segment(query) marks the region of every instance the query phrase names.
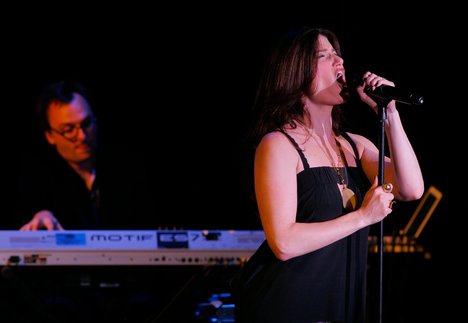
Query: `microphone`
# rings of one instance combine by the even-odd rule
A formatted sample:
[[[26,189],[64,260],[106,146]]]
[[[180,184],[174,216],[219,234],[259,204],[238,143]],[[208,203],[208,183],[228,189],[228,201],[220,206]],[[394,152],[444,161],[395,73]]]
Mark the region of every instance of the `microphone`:
[[[422,105],[424,102],[424,97],[418,94],[403,88],[381,85],[373,90],[370,88],[365,88],[364,91],[366,94],[375,100],[380,101],[387,101],[394,100],[401,103],[409,105]],[[362,77],[358,77],[353,74],[347,83],[354,87],[362,85],[363,83]]]

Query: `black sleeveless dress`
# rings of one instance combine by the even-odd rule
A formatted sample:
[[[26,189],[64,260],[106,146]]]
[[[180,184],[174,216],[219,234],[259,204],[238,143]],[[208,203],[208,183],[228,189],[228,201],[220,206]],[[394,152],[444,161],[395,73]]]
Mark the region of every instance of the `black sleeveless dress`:
[[[308,323],[324,321],[355,323],[365,323],[366,285],[366,271],[369,227],[366,227],[338,241],[320,249],[286,261],[280,261],[273,254],[266,241],[257,250],[233,281],[233,293],[235,305],[235,323]],[[339,180],[335,170],[330,167],[310,167],[303,153],[292,137],[284,133],[295,146],[304,165],[304,170],[297,174],[298,196],[297,222],[323,222],[343,215],[347,212],[342,206],[342,199],[337,184]],[[356,145],[345,132],[341,135],[348,140],[353,148],[357,167],[347,167],[348,179],[348,187],[355,192],[359,207],[370,184],[363,172],[358,156]]]

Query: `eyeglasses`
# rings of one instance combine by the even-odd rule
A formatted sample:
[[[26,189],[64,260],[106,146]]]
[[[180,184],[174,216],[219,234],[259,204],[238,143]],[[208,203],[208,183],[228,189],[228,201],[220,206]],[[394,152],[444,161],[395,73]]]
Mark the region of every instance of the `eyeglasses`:
[[[71,141],[75,141],[77,138],[79,133],[79,129],[83,130],[84,132],[88,133],[95,130],[97,123],[97,119],[94,117],[89,117],[85,119],[80,123],[76,124],[68,124],[62,129],[64,130],[58,130],[51,127],[50,129],[55,132],[59,134],[65,138]]]

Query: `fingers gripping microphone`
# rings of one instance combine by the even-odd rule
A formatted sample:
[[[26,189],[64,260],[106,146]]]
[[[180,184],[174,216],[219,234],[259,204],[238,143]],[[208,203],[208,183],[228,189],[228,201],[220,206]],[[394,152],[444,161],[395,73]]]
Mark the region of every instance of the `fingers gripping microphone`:
[[[424,98],[418,94],[403,90],[397,87],[386,86],[384,85],[378,87],[373,90],[369,88],[365,88],[365,93],[374,99],[383,101],[387,101],[394,100],[401,103],[411,105],[422,105],[424,102]]]
[[[405,89],[383,85],[378,87],[373,90],[370,88],[366,88],[364,91],[366,94],[375,100],[382,101],[387,101],[394,100],[401,103],[409,105],[421,105],[425,102],[423,96]],[[362,77],[352,76],[349,83],[351,86],[355,87],[359,86],[363,84]]]

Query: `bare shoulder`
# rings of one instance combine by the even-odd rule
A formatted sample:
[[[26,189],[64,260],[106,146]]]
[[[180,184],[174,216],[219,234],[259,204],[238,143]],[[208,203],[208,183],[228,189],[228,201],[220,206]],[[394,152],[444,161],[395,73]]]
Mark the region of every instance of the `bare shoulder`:
[[[266,165],[270,165],[267,167],[276,170],[274,171],[278,174],[286,169],[294,169],[296,173],[301,170],[302,164],[296,149],[289,139],[282,133],[278,131],[274,131],[266,134],[261,140],[256,151],[256,164],[266,168]]]
[[[268,154],[274,154],[285,155],[291,153],[297,154],[296,149],[287,137],[282,133],[278,131],[273,131],[266,134],[261,140],[256,150],[264,153],[268,151]]]
[[[259,146],[265,146],[272,147],[270,146],[280,147],[289,146],[291,147],[292,145],[288,138],[284,134],[279,131],[273,131],[264,135],[259,144]]]
[[[370,149],[373,150],[375,149],[375,145],[372,141],[365,137],[361,135],[353,133],[347,132],[346,132],[356,145],[358,152],[361,157],[363,152]]]
[[[365,148],[371,146],[375,146],[373,142],[367,138],[361,135],[348,132],[347,133],[350,137],[356,144],[358,148]]]

